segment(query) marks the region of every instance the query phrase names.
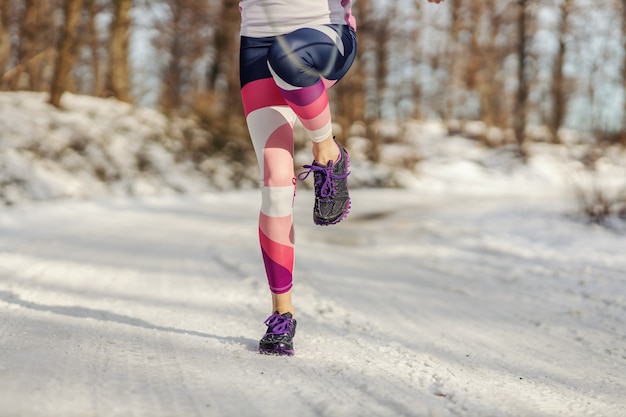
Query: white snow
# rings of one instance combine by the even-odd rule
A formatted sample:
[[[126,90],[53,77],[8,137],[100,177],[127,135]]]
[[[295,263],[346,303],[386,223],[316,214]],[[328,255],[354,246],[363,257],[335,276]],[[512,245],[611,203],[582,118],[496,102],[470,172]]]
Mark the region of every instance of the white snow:
[[[353,210],[342,224],[321,229],[311,222],[312,193],[300,186],[295,205],[297,255],[294,293],[298,323],[295,357],[263,356],[255,351],[271,306],[257,239],[258,190],[217,190],[191,165],[174,164],[166,133],[154,144],[134,131],[148,113],[153,128],[160,121],[158,113],[85,97],[67,96],[93,116],[89,139],[61,164],[50,156],[76,138],[72,118],[85,133],[84,111],[50,112],[39,97],[33,103],[31,94],[0,95],[0,188],[12,206],[0,206],[0,416],[408,416],[519,417],[586,416],[619,417],[626,415],[626,262],[623,231],[585,224],[578,216],[571,185],[595,182],[616,192],[624,189],[624,154],[614,150],[602,155],[595,171],[584,170],[580,155],[586,148],[581,143],[560,147],[536,143],[529,164],[518,163],[506,147],[490,151],[467,139],[446,137],[439,123],[415,124],[407,133],[409,140],[386,148],[383,163],[374,167],[356,159],[353,170],[366,184],[373,172],[388,172],[403,189],[353,189]],[[140,173],[128,158],[136,147],[144,148],[154,170]],[[403,146],[421,160],[412,168],[389,168],[403,159]],[[118,115],[102,124],[100,110]],[[100,176],[84,174],[100,162]],[[49,133],[50,142],[36,141],[42,131]],[[101,180],[108,169],[115,173],[109,181]],[[112,120],[127,122],[127,132]],[[362,139],[351,138],[356,150]]]

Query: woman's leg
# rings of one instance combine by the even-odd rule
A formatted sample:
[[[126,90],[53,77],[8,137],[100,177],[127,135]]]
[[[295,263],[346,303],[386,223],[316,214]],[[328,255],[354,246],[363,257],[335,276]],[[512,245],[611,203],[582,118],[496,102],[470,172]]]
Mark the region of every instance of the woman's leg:
[[[267,52],[273,38],[242,38],[241,53],[241,79],[243,104],[249,131],[256,154],[262,178],[261,190],[262,202],[259,218],[259,239],[269,286],[272,296],[273,312],[294,312],[291,296],[294,260],[294,241],[292,212],[295,189],[295,178],[293,158],[293,125],[296,119],[295,115],[285,102],[270,74],[266,64]]]
[[[343,77],[351,66],[356,52],[356,38],[353,29],[345,25],[323,25],[307,28],[303,28],[277,38],[270,48],[267,64],[281,95],[300,120],[313,144],[314,164],[303,166],[309,170],[301,174],[300,179],[305,179],[312,171],[314,175],[315,201],[313,211],[313,223],[324,226],[335,224],[341,221],[349,211],[351,204],[348,188],[349,160],[347,152],[334,141],[332,133],[331,113],[328,98],[327,88]]]

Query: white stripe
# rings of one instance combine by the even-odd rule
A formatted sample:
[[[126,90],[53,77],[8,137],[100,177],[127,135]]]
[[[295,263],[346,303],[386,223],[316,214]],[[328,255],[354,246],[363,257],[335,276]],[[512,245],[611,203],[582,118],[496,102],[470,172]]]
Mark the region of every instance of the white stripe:
[[[332,136],[332,124],[329,120],[329,123],[319,129],[315,130],[306,130],[309,137],[313,142],[321,142],[327,139]]]
[[[263,151],[268,140],[272,133],[281,126],[287,123],[293,125],[297,119],[295,114],[292,109],[287,106],[269,106],[255,110],[248,114],[247,118],[247,122],[251,138],[256,155],[260,170],[261,178],[263,178],[264,172],[264,164]]]
[[[262,187],[262,199],[261,212],[268,217],[285,217],[291,215],[293,210],[294,186],[290,185],[291,186],[273,187],[267,187],[269,186]]]

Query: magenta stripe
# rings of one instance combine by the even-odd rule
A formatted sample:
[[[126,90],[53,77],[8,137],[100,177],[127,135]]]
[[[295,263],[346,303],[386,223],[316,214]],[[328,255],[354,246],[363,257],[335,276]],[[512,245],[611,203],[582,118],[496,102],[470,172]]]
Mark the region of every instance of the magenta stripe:
[[[321,80],[312,86],[304,87],[300,89],[294,90],[281,90],[283,97],[288,101],[298,106],[305,106],[317,100],[325,91],[325,86]]]
[[[277,294],[286,293],[292,286],[292,273],[287,269],[274,261],[269,257],[264,249],[262,249],[262,253],[269,284],[271,291]]]

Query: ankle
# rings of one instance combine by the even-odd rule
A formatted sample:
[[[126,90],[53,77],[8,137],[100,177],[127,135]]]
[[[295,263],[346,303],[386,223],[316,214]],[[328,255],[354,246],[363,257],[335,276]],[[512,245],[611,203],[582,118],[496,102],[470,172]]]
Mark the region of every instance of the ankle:
[[[318,164],[323,165],[327,165],[331,160],[334,164],[340,159],[341,155],[341,151],[339,145],[331,138],[329,142],[325,141],[313,145],[313,155],[314,159]]]
[[[272,314],[277,313],[280,315],[287,313],[289,313],[293,316],[295,316],[295,310],[293,306],[287,305],[274,305],[272,310]]]

